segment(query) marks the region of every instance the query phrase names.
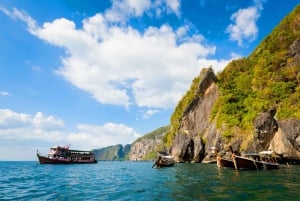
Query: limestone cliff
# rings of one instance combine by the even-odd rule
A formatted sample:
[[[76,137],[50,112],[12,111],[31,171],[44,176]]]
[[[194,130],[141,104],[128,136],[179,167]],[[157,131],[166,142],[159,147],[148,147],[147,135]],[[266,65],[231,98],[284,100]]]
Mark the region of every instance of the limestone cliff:
[[[164,151],[163,140],[163,138],[166,133],[169,129],[169,126],[165,126],[167,127],[162,127],[151,132],[136,140],[136,141],[132,143],[131,148],[129,155],[129,160],[134,161],[150,160],[154,160],[157,156],[157,151]]]
[[[229,151],[228,149],[229,145],[233,146],[234,150],[241,150],[241,147],[245,140],[244,136],[240,136],[231,141],[222,136],[222,128],[216,128],[215,120],[211,120],[210,117],[213,107],[213,105],[219,96],[220,91],[218,89],[212,69],[204,69],[203,72],[205,76],[202,75],[203,79],[199,83],[199,87],[198,92],[202,92],[200,96],[189,105],[187,107],[181,120],[179,129],[174,137],[171,148],[171,152],[177,162],[199,162],[213,160],[214,156],[211,148],[224,152]],[[277,121],[275,117],[276,113],[276,109],[273,108],[266,112],[261,113],[253,122],[254,134],[246,147],[242,151],[247,152],[257,152],[265,150],[273,150],[277,155],[279,162],[300,163],[300,119],[289,119]]]
[[[93,150],[95,154],[97,160],[112,161],[114,161],[127,160],[131,145],[126,145],[124,146],[119,144],[119,145],[110,146],[98,149]]]
[[[282,162],[298,163],[300,159],[300,58],[300,6],[298,6],[269,34],[249,57],[233,61],[220,73],[216,76],[211,68],[203,69],[198,77],[194,79],[190,89],[178,104],[171,117],[171,127],[165,138],[165,144],[169,146],[171,153],[178,162],[199,162],[209,160],[213,157],[212,148],[221,152],[227,152],[230,144],[238,152],[249,152],[267,150],[273,150]]]
[[[216,99],[218,98],[219,92],[216,82],[216,77],[212,69],[211,68],[205,69],[199,74],[199,79],[193,84],[197,86],[195,92],[194,97],[186,107],[184,111],[181,119],[179,128],[174,137],[174,140],[171,147],[171,151],[176,160],[180,162],[189,161],[197,162],[201,162],[208,151],[209,147],[214,145],[219,142],[219,134],[217,131],[214,123],[209,121],[209,117]]]
[[[280,121],[278,122],[279,126],[278,132],[276,132],[270,143],[269,150],[274,150],[275,153],[280,156],[280,159],[282,163],[295,163],[300,164],[300,120],[298,119],[288,119],[286,120]]]

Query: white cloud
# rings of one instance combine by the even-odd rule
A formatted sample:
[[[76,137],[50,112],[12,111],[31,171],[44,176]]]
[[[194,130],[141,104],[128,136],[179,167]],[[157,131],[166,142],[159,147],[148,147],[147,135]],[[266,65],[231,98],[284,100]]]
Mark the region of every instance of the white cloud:
[[[6,91],[0,91],[0,95],[3,96],[10,96],[10,93]]]
[[[180,1],[178,0],[166,0],[166,3],[171,10],[173,12],[177,14],[178,15],[179,15]]]
[[[143,118],[146,119],[155,114],[160,112],[160,110],[152,109],[153,110],[148,110],[144,113]]]
[[[248,41],[250,42],[256,39],[259,30],[256,24],[257,21],[260,16],[260,13],[263,8],[261,3],[259,1],[255,1],[255,5],[244,9],[239,9],[236,13],[232,14],[231,19],[234,22],[227,27],[227,31],[230,35],[230,39],[234,41],[237,41],[240,46],[243,45],[244,41]]]
[[[180,14],[180,1],[178,0],[157,0],[155,1],[154,2],[154,6],[155,14],[158,16],[160,16],[164,14],[165,13],[175,13],[178,17]]]
[[[112,145],[121,144],[129,144],[141,136],[133,129],[122,124],[108,123],[101,126],[82,124],[77,127],[78,131],[67,135],[68,142],[69,142],[76,147],[81,147],[84,143],[84,146],[88,145],[95,148],[104,147]]]
[[[224,68],[229,62],[230,61],[236,58],[234,57],[233,57],[229,60],[216,60],[210,59],[212,60],[204,59],[199,59],[198,62],[202,65],[206,66],[207,67],[213,67],[214,70],[217,74],[217,72],[221,72]]]
[[[41,67],[37,66],[32,66],[32,70],[36,72],[40,72],[41,71]]]
[[[53,116],[47,116],[47,117],[42,114],[44,113],[38,112],[37,112],[35,116],[34,116],[32,120],[32,124],[35,126],[33,127],[45,129],[49,130],[58,128],[63,127],[64,127],[64,122],[60,119],[58,119]]]
[[[105,16],[109,21],[114,22],[126,22],[128,18],[132,16],[137,17],[139,17],[143,15],[145,11],[147,11],[151,6],[151,0],[138,0],[140,1],[132,0],[115,0],[117,1],[113,1],[112,8],[106,11]]]
[[[133,104],[151,109],[158,109],[173,108],[188,88],[192,80],[208,63],[218,70],[225,67],[227,61],[207,60],[207,56],[215,53],[217,47],[206,44],[202,35],[198,34],[189,35],[189,27],[184,25],[175,29],[166,24],[159,27],[146,27],[142,32],[130,26],[124,26],[113,23],[112,14],[119,15],[116,8],[129,12],[128,16],[137,16],[156,8],[168,8],[169,12],[179,13],[180,4],[178,0],[136,1],[127,0],[125,1],[114,1],[113,7],[102,14],[100,13],[84,20],[82,29],[77,28],[74,22],[63,18],[44,23],[42,27],[38,27],[33,19],[24,13],[17,10],[8,14],[19,18],[27,23],[30,32],[48,43],[65,48],[67,54],[62,60],[62,66],[56,71],[66,80],[75,86],[89,93],[99,102],[105,104],[123,105],[127,107]]]
[[[30,121],[30,116],[26,114],[22,113],[17,113],[8,109],[0,109],[0,128],[10,128],[11,126],[14,128],[26,126]]]
[[[157,0],[153,1],[149,0],[116,0],[112,2],[112,7],[105,12],[104,14],[105,18],[111,22],[120,23],[126,23],[129,18],[134,17],[140,17],[144,15],[145,13],[148,14],[153,17],[159,17],[163,14],[169,14],[174,13],[179,16],[180,14],[179,10],[180,6],[180,1],[178,0]]]
[[[107,26],[104,16],[98,15],[84,21],[84,30],[76,30],[74,23],[65,19],[60,19],[53,22],[45,24],[36,34],[43,39],[53,44],[65,47],[70,56],[63,59],[63,65],[58,71],[64,78],[74,85],[88,92],[100,102],[106,104],[112,104],[128,106],[133,103],[141,107],[170,108],[174,107],[183,94],[187,89],[191,81],[204,65],[199,63],[199,59],[205,59],[206,56],[215,52],[215,47],[207,45],[201,40],[203,37],[199,35],[192,36],[182,35],[182,31],[173,30],[170,26],[166,25],[159,27],[148,27],[143,34],[132,27],[127,27]],[[129,94],[134,94],[131,98]],[[185,41],[180,44],[179,41]]]
[[[22,128],[29,128],[36,129],[34,128],[45,129],[56,129],[64,127],[64,122],[60,119],[53,116],[46,116],[42,113],[41,112],[37,112],[34,116],[28,114],[15,112],[9,109],[0,109],[0,129],[4,129],[9,128],[9,129]]]
[[[28,31],[31,33],[33,33],[35,30],[37,26],[36,25],[36,21],[29,16],[25,11],[21,11],[15,8],[11,11],[7,9],[4,7],[0,6],[0,11],[9,16],[13,19],[17,19],[21,20],[27,24]]]
[[[4,140],[28,141],[35,140],[49,141],[53,141],[57,142],[63,139],[63,134],[62,130],[64,126],[64,124],[62,120],[53,116],[46,116],[39,112],[34,116],[29,114],[21,113],[16,112],[9,109],[0,109],[0,143]]]
[[[44,146],[46,143],[49,146],[71,144],[72,147],[80,149],[90,149],[103,147],[118,144],[127,144],[131,143],[141,135],[131,128],[123,124],[107,123],[101,126],[95,125],[82,124],[78,125],[76,130],[72,132],[65,130],[63,121],[57,117],[51,116],[46,116],[42,113],[38,112],[34,115],[16,112],[9,109],[0,109],[0,147],[5,146],[6,143],[10,143],[16,146],[21,140],[25,150],[26,149],[30,149],[31,153],[36,147]],[[49,147],[46,148],[41,152],[46,152]],[[22,154],[15,152],[16,156]]]

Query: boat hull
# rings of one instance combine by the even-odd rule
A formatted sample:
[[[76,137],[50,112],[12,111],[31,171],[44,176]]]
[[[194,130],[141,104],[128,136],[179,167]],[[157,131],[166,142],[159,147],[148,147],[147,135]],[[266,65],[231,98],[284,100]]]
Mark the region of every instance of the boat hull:
[[[174,166],[175,162],[176,161],[166,161],[165,163],[164,161],[161,165],[161,167],[170,167]]]
[[[267,162],[258,161],[257,163],[259,167],[259,169],[268,170],[277,169],[279,168],[279,164],[275,163]]]
[[[240,169],[259,170],[265,170],[278,169],[279,167],[280,166],[276,163],[273,163],[264,161],[260,161],[249,158],[237,156],[233,157],[232,159],[233,160],[221,158],[219,162],[219,167],[222,167],[236,169]]]
[[[39,158],[39,163],[42,164],[86,164],[97,163],[97,160],[93,159],[85,160],[74,160],[62,158],[51,158],[37,154],[38,160]]]
[[[222,158],[217,162],[219,168],[235,168],[234,163],[233,161],[228,159]]]

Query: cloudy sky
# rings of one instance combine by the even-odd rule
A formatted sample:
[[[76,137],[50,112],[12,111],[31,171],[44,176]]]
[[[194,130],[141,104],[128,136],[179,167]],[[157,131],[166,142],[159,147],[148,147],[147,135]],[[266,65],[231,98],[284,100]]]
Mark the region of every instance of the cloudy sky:
[[[222,71],[229,61],[235,58],[248,56],[260,42],[298,3],[298,0],[277,1],[267,0],[91,0],[28,0],[24,1],[12,0],[8,1],[0,0],[0,160],[37,160],[35,155],[37,147],[42,153],[46,153],[51,146],[71,144],[72,148],[88,150],[118,144],[126,144],[155,129],[169,124],[170,117],[178,101],[188,89],[192,81],[200,72],[202,68],[212,66],[215,72]]]

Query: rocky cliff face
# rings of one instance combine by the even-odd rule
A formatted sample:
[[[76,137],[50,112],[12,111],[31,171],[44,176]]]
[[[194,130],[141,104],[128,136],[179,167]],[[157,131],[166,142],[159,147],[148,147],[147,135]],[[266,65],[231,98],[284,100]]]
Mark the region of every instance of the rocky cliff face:
[[[110,146],[99,149],[94,150],[95,155],[97,160],[102,160],[107,161],[105,160],[111,161],[115,161],[126,160],[128,156],[130,149],[131,145],[124,145],[126,146],[120,145],[116,145],[114,146]]]
[[[271,109],[270,111],[263,113],[254,120],[255,134],[256,132],[255,136],[254,146],[257,152],[258,151],[268,150],[269,145],[275,134],[278,130],[278,126],[277,122],[274,117],[276,113],[276,109]]]
[[[216,145],[216,144],[220,143],[220,135],[216,128],[215,123],[209,121],[209,117],[212,110],[214,104],[219,95],[219,91],[216,82],[216,77],[212,69],[204,69],[201,73],[200,77],[202,78],[199,82],[197,91],[197,95],[195,99],[191,101],[191,102],[184,111],[180,125],[179,131],[175,135],[171,148],[172,154],[178,162],[201,162],[207,154],[209,152],[209,148]]]
[[[171,148],[171,152],[177,162],[199,162],[213,160],[215,156],[213,153],[211,148],[215,148],[218,152],[229,152],[228,147],[232,146],[234,150],[238,150],[239,151],[243,142],[243,138],[237,138],[233,141],[229,141],[222,137],[222,129],[217,129],[214,120],[210,120],[210,115],[212,111],[213,105],[219,96],[220,92],[215,81],[215,76],[212,70],[202,70],[205,74],[199,84],[198,93],[201,93],[200,98],[195,99],[186,109],[182,118],[179,131],[175,135]],[[300,163],[300,119],[292,119],[277,121],[275,117],[276,113],[276,109],[271,109],[268,111],[260,114],[254,121],[253,126],[255,129],[255,135],[253,136],[253,140],[244,151],[247,152],[257,152],[267,150],[273,150],[279,158],[277,159],[281,162],[296,163]]]
[[[138,161],[147,160],[146,157],[149,153],[154,152],[156,153],[157,147],[162,144],[162,136],[158,136],[154,139],[143,139],[133,144],[133,145],[130,152],[129,159],[132,161]]]
[[[169,126],[165,126],[167,127],[162,127],[138,139],[131,145],[131,149],[129,155],[129,160],[134,161],[150,160],[154,160],[157,156],[157,151],[164,151],[163,142],[163,137],[168,130],[169,130]]]
[[[269,150],[273,150],[276,154],[280,156],[280,161],[283,163],[295,163],[300,164],[300,120],[298,119],[287,119],[289,120],[280,121],[278,122],[279,128],[270,142],[269,149]]]
[[[212,148],[220,152],[229,152],[228,146],[232,146],[234,150],[241,152],[256,152],[266,150],[271,150],[275,152],[281,162],[300,163],[300,113],[299,109],[300,85],[300,31],[299,27],[300,5],[273,30],[248,58],[235,61],[228,65],[218,78],[211,69],[203,69],[197,81],[196,91],[193,84],[187,95],[180,101],[171,118],[171,131],[167,139],[167,143],[171,142],[170,151],[178,162],[198,162],[210,160],[214,157]],[[193,99],[189,96],[194,93]]]
[[[254,139],[254,143],[257,151],[269,150],[273,150],[277,155],[279,160],[283,163],[287,162],[290,163],[300,163],[300,119],[290,119],[278,121],[274,118],[276,110],[272,109],[270,111],[263,113],[255,120],[254,124],[256,129],[255,130],[256,135]]]

